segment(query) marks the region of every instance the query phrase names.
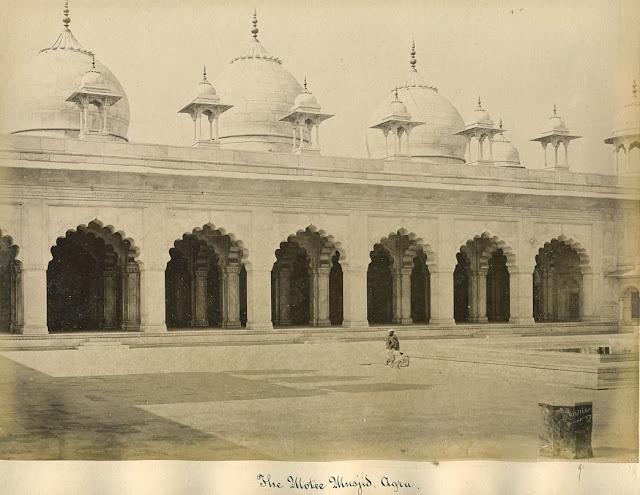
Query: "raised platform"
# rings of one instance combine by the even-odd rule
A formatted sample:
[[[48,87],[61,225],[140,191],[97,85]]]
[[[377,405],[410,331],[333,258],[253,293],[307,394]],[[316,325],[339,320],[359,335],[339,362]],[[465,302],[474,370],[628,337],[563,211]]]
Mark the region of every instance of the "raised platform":
[[[221,329],[216,328],[198,329],[178,329],[160,333],[125,332],[105,331],[55,333],[44,335],[0,334],[0,350],[41,349],[73,349],[88,343],[118,343],[133,347],[186,346],[203,345],[244,345],[323,342],[328,341],[347,341],[351,342],[381,340],[385,337],[389,328],[395,328],[402,340],[430,339],[449,339],[517,337],[552,335],[562,336],[617,333],[619,329],[616,322],[572,322],[570,323],[543,323],[526,325],[508,324],[469,324],[446,326],[416,325],[387,325],[356,328],[328,327],[329,328],[299,327],[276,328],[268,331],[260,331],[244,329]]]

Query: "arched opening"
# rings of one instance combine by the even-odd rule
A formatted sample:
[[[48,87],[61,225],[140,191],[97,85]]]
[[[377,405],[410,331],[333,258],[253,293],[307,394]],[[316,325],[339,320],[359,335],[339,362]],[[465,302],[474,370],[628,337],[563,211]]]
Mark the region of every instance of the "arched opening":
[[[430,275],[427,263],[427,258],[424,252],[420,250],[413,259],[413,266],[411,274],[411,317],[414,323],[428,323],[430,319]]]
[[[276,251],[276,261],[273,266],[272,273],[272,323],[277,326],[300,325],[310,325],[311,282],[310,277],[311,265],[306,250],[293,240],[281,243],[280,249]]]
[[[212,327],[237,328],[246,324],[247,299],[246,290],[246,271],[242,262],[242,251],[238,243],[219,230],[206,225],[201,229],[195,229],[192,233],[183,235],[182,239],[175,241],[174,247],[170,249],[170,259],[165,270],[165,294],[166,320],[168,328],[199,328]]]
[[[331,326],[337,326],[342,325],[343,321],[343,271],[339,262],[340,254],[337,250],[332,257],[332,264],[329,276],[329,293],[330,297],[329,304],[329,311]]]
[[[508,322],[510,315],[510,296],[509,292],[510,286],[509,273],[507,265],[507,259],[502,250],[498,249],[489,259],[489,264],[486,283],[487,303],[487,317],[489,322]]]
[[[276,252],[276,261],[273,266],[271,278],[272,312],[272,321],[274,325],[284,326],[289,325],[307,325],[323,327],[342,324],[342,269],[340,265],[340,255],[332,239],[310,226],[303,231],[299,231],[280,244],[280,248]]]
[[[393,279],[392,270],[393,260],[389,251],[381,244],[376,244],[370,254],[371,261],[368,267],[367,276],[367,317],[370,324],[387,324],[392,322],[393,318]]]
[[[508,266],[508,258],[503,243],[494,236],[484,233],[469,240],[462,246],[457,254],[457,263],[454,273],[454,318],[457,323],[509,322],[510,314],[510,278]]]
[[[135,254],[130,242],[94,221],[86,227],[81,226],[75,231],[69,231],[64,238],[59,238],[51,250],[53,258],[49,263],[47,270],[47,324],[50,331],[97,330],[118,330],[139,329],[140,322],[139,311],[139,267],[134,258]]]
[[[580,257],[576,250],[564,242],[554,239],[539,249],[533,276],[533,291],[534,321],[539,322],[560,322],[579,321],[582,289],[582,275],[580,267]]]
[[[456,254],[457,263],[453,273],[454,281],[454,319],[456,323],[465,323],[469,322],[470,311],[469,302],[469,282],[470,262],[467,256],[463,251]]]
[[[16,260],[18,249],[13,243],[11,238],[6,235],[0,238],[0,332],[9,332],[13,333],[21,331],[22,325],[22,299],[21,276],[21,266],[20,262]]]
[[[425,251],[428,247],[421,244],[422,240],[402,229],[381,239],[370,254],[371,258],[368,275],[368,302],[370,323],[389,323],[407,325],[414,323],[428,323],[431,311],[430,302],[430,275],[428,267],[429,260]]]

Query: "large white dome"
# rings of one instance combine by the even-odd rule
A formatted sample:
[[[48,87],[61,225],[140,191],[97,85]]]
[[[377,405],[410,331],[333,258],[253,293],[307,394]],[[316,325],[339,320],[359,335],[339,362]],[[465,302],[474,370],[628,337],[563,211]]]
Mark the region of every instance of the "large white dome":
[[[399,98],[406,106],[412,120],[425,122],[424,124],[416,127],[411,131],[410,140],[411,154],[414,160],[423,160],[444,163],[465,163],[466,138],[454,134],[466,127],[461,116],[454,106],[433,87],[425,84],[415,68],[415,52],[412,52],[411,67],[408,79],[405,83],[397,88]],[[379,131],[371,129],[367,131],[367,143],[369,155],[374,158],[379,158],[385,156],[385,140],[383,134]],[[384,112],[388,113],[390,97],[386,96],[372,116],[371,122],[376,122],[385,117]]]
[[[53,45],[42,50],[18,70],[5,95],[3,106],[6,115],[5,126],[8,132],[33,135],[66,137],[77,137],[79,133],[79,111],[75,103],[67,102],[67,98],[78,89],[83,78],[91,66],[92,53],[81,46],[68,28],[69,19],[66,15],[63,30]],[[107,67],[96,60],[96,69],[101,72],[108,85],[123,97],[109,109],[108,130],[114,140],[126,140],[129,124],[129,105],[124,91],[120,83]],[[91,118],[97,118],[97,112],[89,112]]]
[[[233,107],[220,116],[220,140],[223,147],[256,151],[291,152],[292,136],[291,124],[279,120],[289,113],[297,97],[302,91],[302,86],[282,65],[280,59],[269,54],[257,39],[256,21],[254,16],[254,30],[249,49],[244,55],[234,58],[224,71],[216,78],[215,85],[221,97]]]

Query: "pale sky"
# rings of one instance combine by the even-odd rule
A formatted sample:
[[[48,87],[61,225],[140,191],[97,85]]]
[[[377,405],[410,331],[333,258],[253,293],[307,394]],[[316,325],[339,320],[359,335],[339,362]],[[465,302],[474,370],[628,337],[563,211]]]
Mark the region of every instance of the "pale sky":
[[[261,42],[301,82],[306,74],[311,88],[325,111],[336,115],[321,127],[323,155],[364,157],[364,136],[372,111],[407,74],[411,39],[415,39],[419,73],[453,103],[465,120],[472,111],[479,95],[495,122],[503,118],[508,138],[518,146],[523,164],[529,168],[541,168],[544,158],[539,144],[528,141],[542,131],[556,102],[561,115],[574,133],[585,136],[570,146],[571,170],[605,173],[613,171],[612,150],[602,141],[611,133],[614,115],[631,96],[631,80],[640,76],[640,3],[632,0],[481,0],[337,0],[315,1],[293,0],[153,0],[70,0],[71,28],[78,40],[115,74],[127,93],[131,109],[129,140],[133,142],[190,145],[192,129],[188,117],[176,113],[190,98],[205,63],[212,82],[233,57],[242,54],[249,43],[252,9],[257,8]],[[0,65],[5,76],[55,39],[61,28],[63,0],[4,0],[0,25]]]

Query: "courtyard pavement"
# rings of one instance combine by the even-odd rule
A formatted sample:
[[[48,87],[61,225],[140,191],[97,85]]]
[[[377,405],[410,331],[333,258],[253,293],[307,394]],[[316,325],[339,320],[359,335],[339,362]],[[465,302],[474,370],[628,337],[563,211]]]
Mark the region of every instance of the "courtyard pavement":
[[[409,368],[391,369],[384,366],[384,342],[322,342],[305,344],[131,348],[115,345],[74,350],[0,352],[0,459],[66,459],[303,460],[384,459],[411,460],[492,459],[522,461],[538,460],[539,403],[552,397],[594,402],[593,435],[594,460],[608,462],[638,462],[638,389],[583,390],[532,377],[524,369],[515,374],[512,367],[421,358],[433,341],[403,341],[403,349],[413,357]]]

